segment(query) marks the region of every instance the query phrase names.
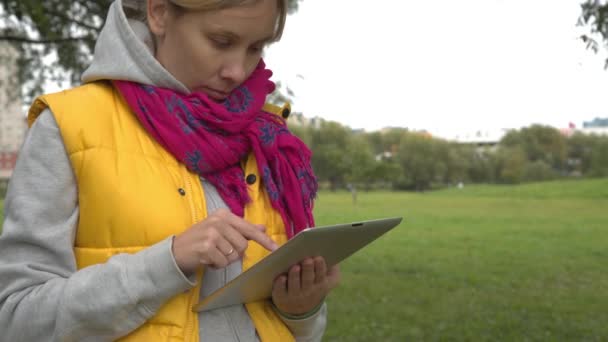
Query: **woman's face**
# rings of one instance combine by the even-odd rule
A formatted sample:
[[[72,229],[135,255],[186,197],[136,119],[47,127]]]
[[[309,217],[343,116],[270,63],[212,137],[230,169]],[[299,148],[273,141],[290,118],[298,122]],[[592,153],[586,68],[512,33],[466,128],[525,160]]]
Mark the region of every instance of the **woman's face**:
[[[240,6],[214,11],[186,11],[177,14],[170,8],[167,0],[148,0],[148,20],[150,28],[156,39],[155,57],[173,76],[192,91],[202,91],[212,99],[220,101],[226,98],[230,92],[246,80],[258,64],[264,47],[272,40],[278,15],[277,0],[266,0],[250,1]]]

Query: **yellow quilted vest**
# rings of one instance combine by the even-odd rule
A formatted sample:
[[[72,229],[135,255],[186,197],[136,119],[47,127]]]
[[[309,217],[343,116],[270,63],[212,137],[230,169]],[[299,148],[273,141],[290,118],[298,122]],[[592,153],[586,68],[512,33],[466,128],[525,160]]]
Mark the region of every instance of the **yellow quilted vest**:
[[[105,262],[112,256],[119,253],[134,253],[173,235],[178,234],[206,217],[205,197],[198,175],[190,172],[148,134],[119,94],[109,82],[96,82],[58,93],[42,96],[35,101],[30,110],[28,118],[30,126],[45,108],[50,107],[58,125],[77,180],[80,214],[74,248],[78,269]],[[191,309],[198,300],[203,269],[198,275],[198,285],[188,292],[176,295],[142,326],[124,338],[124,341],[199,341],[197,313]],[[281,246],[287,239],[281,217],[272,207],[261,181],[255,159],[250,155],[244,166],[245,175],[256,174],[257,181],[247,188],[253,201],[245,207],[245,217],[249,222],[266,225],[269,236]],[[277,315],[267,300],[245,305],[262,341],[293,341],[293,336]],[[269,253],[257,243],[251,241],[243,259],[243,270],[247,269]],[[275,112],[282,109],[272,106]]]

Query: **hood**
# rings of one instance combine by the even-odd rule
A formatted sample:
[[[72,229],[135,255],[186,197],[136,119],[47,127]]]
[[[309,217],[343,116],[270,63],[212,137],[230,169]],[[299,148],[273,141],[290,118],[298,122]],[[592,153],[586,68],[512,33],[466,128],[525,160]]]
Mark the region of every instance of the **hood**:
[[[95,45],[93,62],[85,71],[82,76],[82,82],[87,83],[99,80],[124,80],[173,89],[185,93],[189,93],[188,88],[170,74],[153,56],[154,43],[150,32],[146,24],[140,19],[145,11],[145,0],[116,0],[111,4],[106,21]]]

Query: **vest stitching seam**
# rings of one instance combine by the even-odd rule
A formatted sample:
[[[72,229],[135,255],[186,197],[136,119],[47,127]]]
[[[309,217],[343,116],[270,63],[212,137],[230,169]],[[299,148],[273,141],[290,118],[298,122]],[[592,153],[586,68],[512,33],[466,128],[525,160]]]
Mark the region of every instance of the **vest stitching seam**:
[[[118,148],[105,146],[96,146],[92,147],[87,147],[73,151],[68,152],[69,156],[71,156],[75,154],[87,152],[90,150],[101,149],[103,150],[118,151]],[[130,155],[135,155],[140,156],[163,163],[167,162],[167,160],[144,153],[126,151],[126,153],[124,152],[120,152],[122,153]],[[182,164],[176,161],[175,164],[179,165],[183,165]]]

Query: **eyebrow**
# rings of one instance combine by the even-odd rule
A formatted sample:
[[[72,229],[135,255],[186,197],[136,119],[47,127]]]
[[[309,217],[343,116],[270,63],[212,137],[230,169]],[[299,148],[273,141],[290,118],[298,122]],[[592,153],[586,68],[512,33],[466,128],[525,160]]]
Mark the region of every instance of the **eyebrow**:
[[[231,31],[224,30],[220,30],[214,33],[214,34],[226,36],[226,37],[237,40],[240,40],[242,37],[235,33]],[[271,35],[256,41],[253,43],[263,43],[265,44],[270,42],[274,39],[274,35]]]

